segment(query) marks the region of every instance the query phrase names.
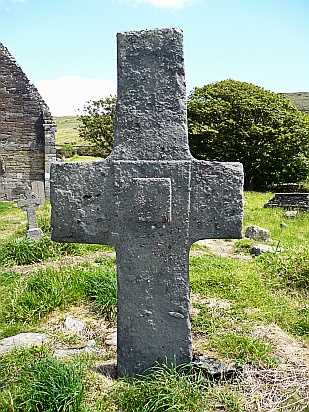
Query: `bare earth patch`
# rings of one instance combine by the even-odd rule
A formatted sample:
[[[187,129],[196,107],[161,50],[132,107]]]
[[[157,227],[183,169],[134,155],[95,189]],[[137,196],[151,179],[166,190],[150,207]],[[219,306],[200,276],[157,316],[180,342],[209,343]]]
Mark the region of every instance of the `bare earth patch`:
[[[112,258],[116,257],[115,252],[94,252],[96,253],[80,256],[72,256],[68,255],[60,259],[48,262],[36,263],[28,265],[10,267],[5,269],[6,272],[15,272],[27,274],[48,267],[54,268],[56,269],[66,265],[77,265],[84,262],[89,261],[93,261],[98,258]]]
[[[221,239],[205,239],[203,240],[198,240],[195,244],[203,247],[207,247],[210,253],[216,254],[225,257],[231,257],[244,260],[251,259],[251,256],[245,255],[237,252],[235,246],[236,240],[231,240],[229,241]],[[200,256],[206,253],[203,249],[199,250],[200,249],[194,249],[190,251],[190,256]]]

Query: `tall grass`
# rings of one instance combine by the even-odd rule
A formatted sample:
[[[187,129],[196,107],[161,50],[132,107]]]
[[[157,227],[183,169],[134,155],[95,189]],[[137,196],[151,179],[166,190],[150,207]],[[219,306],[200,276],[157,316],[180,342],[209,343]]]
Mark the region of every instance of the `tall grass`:
[[[81,363],[77,361],[58,361],[47,353],[40,352],[36,349],[29,349],[15,352],[0,358],[0,383],[2,390],[0,394],[0,412],[7,412],[80,412],[85,411],[83,404],[85,390],[84,369]]]
[[[0,244],[0,266],[2,265],[8,267],[16,265],[24,265],[51,260],[55,260],[68,255],[82,255],[90,252],[99,251],[112,251],[111,247],[103,245],[86,245],[74,243],[60,243],[52,241],[49,235],[47,235],[42,237],[38,242],[27,238],[21,238],[11,239]]]
[[[88,263],[77,267],[73,267],[65,266],[59,269],[50,268],[42,269],[26,277],[14,272],[10,274],[4,273],[0,274],[0,281],[4,278],[4,283],[0,286],[0,290],[3,297],[0,307],[0,330],[0,336],[7,336],[12,332],[12,328],[15,332],[19,328],[22,332],[28,324],[28,327],[39,321],[56,309],[62,310],[67,308],[71,305],[83,302],[93,303],[93,309],[104,318],[110,321],[115,321],[117,298],[117,288],[116,273],[111,264],[100,267],[92,267]]]

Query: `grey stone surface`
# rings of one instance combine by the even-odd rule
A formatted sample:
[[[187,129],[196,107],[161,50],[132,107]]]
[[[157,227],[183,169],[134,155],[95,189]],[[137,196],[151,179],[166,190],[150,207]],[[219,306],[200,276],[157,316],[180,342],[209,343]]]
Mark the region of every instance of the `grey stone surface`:
[[[248,226],[245,232],[245,237],[255,240],[261,240],[266,241],[270,239],[270,233],[268,230],[258,226],[252,225],[253,226]]]
[[[70,315],[68,315],[65,320],[64,325],[64,329],[77,335],[81,337],[85,335],[87,328],[87,327],[86,323],[80,320],[75,318]]]
[[[258,245],[254,245],[251,249],[251,254],[255,255],[256,256],[260,255],[260,254],[268,252],[273,253],[281,252],[282,249],[267,245],[261,244],[256,244]]]
[[[45,333],[20,333],[20,334],[6,338],[0,340],[0,355],[8,352],[11,350],[18,348],[22,348],[41,345],[49,339]]]
[[[235,365],[231,366],[219,361],[218,359],[204,355],[194,355],[193,361],[193,365],[199,369],[209,378],[213,380],[226,380],[235,377],[237,372],[237,368]]]
[[[33,240],[38,241],[44,236],[44,235],[43,231],[39,228],[32,228],[27,230],[27,237]]]
[[[83,353],[99,355],[105,354],[106,350],[97,346],[95,340],[88,340],[85,345],[77,348],[56,349],[53,354],[53,357],[58,358],[63,358],[76,355],[79,355]]]
[[[287,211],[284,216],[287,218],[298,218],[298,211]]]
[[[36,211],[42,203],[42,199],[38,197],[37,193],[33,193],[29,186],[26,183],[24,194],[20,195],[18,202],[18,206],[22,209],[27,212],[28,224],[29,228],[27,232],[27,237],[37,241],[41,239],[43,235],[42,230],[38,227],[36,215]]]
[[[165,29],[118,33],[118,98],[116,112],[115,138],[113,152],[105,161],[86,164],[57,163],[53,165],[51,171],[52,236],[55,241],[110,244],[116,248],[118,281],[118,335],[117,339],[118,373],[132,375],[143,372],[157,362],[174,361],[175,356],[179,364],[190,362],[192,358],[191,330],[189,313],[190,305],[189,280],[189,250],[193,242],[205,238],[240,238],[242,226],[243,172],[241,164],[198,161],[190,155],[188,142],[186,116],[186,96],[183,57],[183,33],[177,29]]]
[[[114,331],[107,334],[105,338],[105,344],[109,346],[117,346],[117,330],[114,330]]]

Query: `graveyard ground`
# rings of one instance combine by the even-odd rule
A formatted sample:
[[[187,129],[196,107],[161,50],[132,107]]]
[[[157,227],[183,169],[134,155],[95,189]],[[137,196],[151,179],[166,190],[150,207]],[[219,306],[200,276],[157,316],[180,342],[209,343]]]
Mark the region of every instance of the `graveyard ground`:
[[[254,242],[248,239],[236,240],[205,240],[192,245],[190,256],[190,265],[192,320],[194,352],[213,357],[227,365],[237,366],[237,372],[232,379],[213,381],[192,370],[185,373],[172,367],[158,366],[144,379],[116,379],[115,374],[116,356],[115,341],[117,292],[114,251],[111,247],[96,245],[57,244],[51,241],[49,223],[50,207],[47,203],[38,213],[39,225],[46,235],[37,243],[26,239],[26,213],[16,207],[14,203],[0,203],[0,340],[25,331],[47,333],[48,339],[42,346],[16,350],[0,355],[0,411],[72,411],[118,412],[159,411],[296,411],[309,411],[309,250],[309,214],[301,212],[296,220],[285,218],[283,209],[265,209],[263,206],[272,194],[246,193],[244,228],[252,224],[261,226],[271,231],[271,244],[282,251],[253,258],[249,252]],[[67,328],[67,321],[72,318],[81,329]]]

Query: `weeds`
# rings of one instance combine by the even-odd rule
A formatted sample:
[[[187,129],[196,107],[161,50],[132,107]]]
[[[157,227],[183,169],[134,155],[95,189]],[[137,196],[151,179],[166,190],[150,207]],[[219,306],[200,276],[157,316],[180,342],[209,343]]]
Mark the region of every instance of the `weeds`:
[[[277,284],[282,288],[287,288],[302,290],[309,290],[309,252],[307,248],[300,253],[299,252],[276,254],[266,254],[260,259],[262,271],[271,278],[277,280]]]

